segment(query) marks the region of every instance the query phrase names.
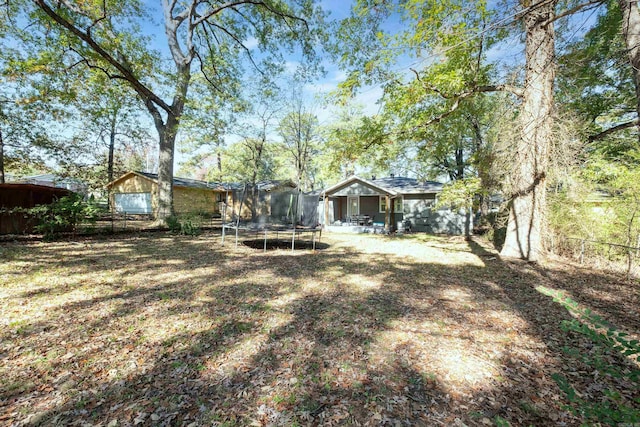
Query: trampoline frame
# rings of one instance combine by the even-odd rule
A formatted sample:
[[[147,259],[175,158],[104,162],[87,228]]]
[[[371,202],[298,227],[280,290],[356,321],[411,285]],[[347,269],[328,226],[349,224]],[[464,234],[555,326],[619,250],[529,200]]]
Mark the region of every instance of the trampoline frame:
[[[231,223],[222,223],[222,239],[221,244],[224,246],[227,229],[231,230],[235,230],[235,246],[238,247],[239,235],[239,231],[255,232],[256,236],[260,233],[264,233],[264,244],[263,251],[267,252],[267,243],[269,232],[276,232],[276,238],[277,240],[280,233],[291,233],[291,252],[295,251],[296,234],[301,235],[308,233],[312,233],[312,250],[316,250],[316,233],[319,233],[317,241],[320,242],[322,234],[322,227],[293,227],[289,225],[267,224],[248,223],[242,224],[238,222]]]

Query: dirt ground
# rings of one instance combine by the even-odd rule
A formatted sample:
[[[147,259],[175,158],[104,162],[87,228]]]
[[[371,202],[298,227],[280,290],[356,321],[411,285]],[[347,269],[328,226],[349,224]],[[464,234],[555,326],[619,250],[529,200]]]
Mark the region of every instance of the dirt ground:
[[[593,412],[572,410],[579,407],[640,409],[637,354],[626,356],[589,334],[587,318],[597,319],[595,328],[632,341],[640,331],[640,283],[627,282],[622,277],[556,260],[539,265],[503,260],[484,241],[418,235],[396,236],[324,234],[317,251],[281,249],[275,243],[266,251],[221,242],[217,231],[190,238],[161,232],[49,242],[0,242],[0,425],[198,426],[403,425],[576,425],[593,422]],[[558,377],[575,392],[571,400],[558,385]]]

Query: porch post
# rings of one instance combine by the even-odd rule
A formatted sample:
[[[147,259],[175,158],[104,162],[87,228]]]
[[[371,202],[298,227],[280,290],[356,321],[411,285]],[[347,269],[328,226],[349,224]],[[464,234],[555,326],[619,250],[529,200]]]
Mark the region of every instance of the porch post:
[[[329,199],[327,195],[325,193],[324,200],[324,223],[325,227],[329,226],[329,220],[330,216],[329,215]]]
[[[389,233],[390,232],[392,231],[391,199],[389,194],[386,194],[385,197],[385,232]]]

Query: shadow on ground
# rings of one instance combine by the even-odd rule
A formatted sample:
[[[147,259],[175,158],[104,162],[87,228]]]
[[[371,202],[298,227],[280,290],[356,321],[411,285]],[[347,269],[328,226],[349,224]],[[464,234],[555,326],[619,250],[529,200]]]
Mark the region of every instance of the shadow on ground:
[[[584,352],[593,351],[593,343],[582,336],[564,332],[559,324],[573,318],[563,306],[537,290],[540,285],[564,290],[581,303],[598,310],[611,322],[632,334],[639,333],[637,315],[621,308],[637,302],[638,290],[613,277],[591,271],[503,261],[480,241],[458,242],[366,237],[366,252],[343,236],[324,243],[324,251],[256,251],[246,248],[221,247],[215,235],[192,238],[159,235],[65,243],[18,245],[4,252],[2,310],[12,319],[1,335],[0,422],[57,425],[96,423],[116,425],[449,425],[493,425],[505,420],[514,425],[579,425],[583,420],[565,411],[566,400],[550,376],[557,372],[572,380],[579,393],[596,398],[607,388],[621,389],[624,400],[638,397],[638,388],[619,379],[600,376],[562,349],[569,346]],[[418,244],[415,256],[400,256],[384,248]],[[607,363],[630,369],[629,361],[617,354],[607,354]]]

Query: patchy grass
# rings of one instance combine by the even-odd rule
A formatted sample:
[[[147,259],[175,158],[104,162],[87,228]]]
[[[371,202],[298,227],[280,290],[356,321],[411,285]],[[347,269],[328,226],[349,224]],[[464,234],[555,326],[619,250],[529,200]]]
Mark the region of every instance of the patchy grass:
[[[565,307],[538,289],[554,289],[633,336],[639,334],[639,286],[615,277],[557,262],[542,266],[503,261],[480,241],[415,235],[398,237],[338,235],[324,236],[322,252],[280,250],[264,252],[246,247],[221,246],[219,236],[180,237],[154,233],[150,235],[49,243],[3,243],[0,252],[0,307],[2,326],[0,346],[0,423],[11,425],[228,425],[579,425],[584,420],[566,411],[566,400],[550,375],[561,373],[584,398],[598,399],[599,392],[614,387],[628,403],[639,396],[637,385],[599,374],[562,349],[567,346],[588,354],[594,344],[581,335],[564,332],[559,323],[572,317]],[[607,354],[607,364],[637,369],[637,361],[615,354]]]

